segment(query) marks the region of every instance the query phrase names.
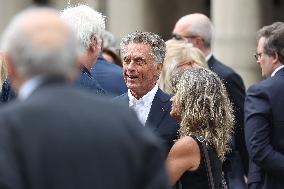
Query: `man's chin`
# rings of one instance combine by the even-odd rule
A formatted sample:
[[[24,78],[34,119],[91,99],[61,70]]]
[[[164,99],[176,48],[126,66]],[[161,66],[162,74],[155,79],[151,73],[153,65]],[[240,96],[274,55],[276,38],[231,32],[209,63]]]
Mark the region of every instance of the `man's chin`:
[[[126,85],[128,86],[126,87],[132,91],[137,91],[138,88],[139,90],[139,87],[138,87],[134,84],[127,83]]]
[[[132,87],[128,87],[127,85],[127,88],[132,92],[137,93],[137,92],[139,88],[131,86]]]

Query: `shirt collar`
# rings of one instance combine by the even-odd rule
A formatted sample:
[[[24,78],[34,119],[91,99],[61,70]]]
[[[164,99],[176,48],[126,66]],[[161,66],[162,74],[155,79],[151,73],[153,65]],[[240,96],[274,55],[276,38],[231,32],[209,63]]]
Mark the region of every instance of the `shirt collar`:
[[[34,77],[30,79],[25,82],[24,83],[21,87],[18,94],[18,98],[21,100],[23,100],[27,99],[38,86],[43,82],[43,78],[45,77],[42,76],[38,76]]]
[[[282,65],[278,67],[272,72],[271,77],[273,77],[276,73],[277,72],[282,68],[284,67],[284,65]]]
[[[213,56],[213,53],[211,52],[206,56],[206,60],[208,63],[209,59]]]
[[[138,103],[144,104],[142,105],[146,107],[147,107],[151,105],[156,93],[158,90],[158,84],[157,84],[151,89],[153,90],[151,90],[141,98],[138,100],[132,95],[130,90],[128,89],[129,105],[130,107],[136,105]]]
[[[86,74],[89,78],[93,78],[93,77],[89,70],[83,65],[80,66],[82,66],[81,69],[81,73]]]

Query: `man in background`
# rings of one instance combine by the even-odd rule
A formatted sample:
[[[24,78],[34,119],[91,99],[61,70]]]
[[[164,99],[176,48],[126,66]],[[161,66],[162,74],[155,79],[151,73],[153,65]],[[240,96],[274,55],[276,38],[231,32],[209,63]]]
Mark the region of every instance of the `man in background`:
[[[229,96],[230,100],[233,104],[234,114],[236,122],[234,130],[235,133],[232,137],[232,152],[227,155],[227,159],[224,164],[224,169],[225,175],[229,188],[230,189],[234,188],[239,189],[246,188],[244,180],[244,176],[248,169],[248,156],[245,144],[244,135],[244,125],[243,121],[244,117],[243,115],[244,109],[245,88],[241,77],[237,73],[227,66],[222,63],[214,57],[211,47],[211,45],[213,34],[213,26],[211,22],[208,17],[202,14],[196,13],[184,16],[178,20],[173,30],[173,37],[177,40],[183,40],[193,44],[193,45],[201,50],[204,54],[206,58],[208,65],[209,69],[216,73],[223,81]]]
[[[245,102],[245,131],[247,148],[250,156],[250,162],[248,178],[248,185],[249,189],[280,189],[284,188],[284,142],[283,138],[284,128],[284,118],[283,114],[284,100],[283,98],[284,94],[284,39],[284,23],[280,22],[277,22],[270,25],[265,26],[258,31],[257,36],[258,45],[257,46],[257,52],[255,56],[257,62],[260,66],[262,71],[262,76],[267,79],[252,86],[247,90],[247,94]]]
[[[116,54],[115,48],[116,42],[114,37],[109,31],[105,31],[103,39],[103,53],[101,53],[93,67],[91,71],[94,77],[99,83],[108,93],[109,95],[114,96],[118,96],[126,92],[127,92],[127,88],[123,78],[122,69],[121,67],[112,62],[112,63],[108,60],[105,57],[105,52],[112,52],[115,57],[120,59],[119,55]]]
[[[75,32],[80,47],[79,66],[81,71],[79,79],[75,80],[75,85],[83,89],[87,89],[95,94],[106,96],[107,91],[101,87],[99,83],[94,77],[91,73],[91,69],[96,62],[101,52],[102,44],[102,36],[105,31],[105,17],[100,13],[96,11],[90,7],[86,5],[80,5],[80,4],[74,7],[69,7],[65,9],[61,13],[61,18],[67,22]]]
[[[159,143],[152,133],[142,128],[134,113],[130,112],[128,108],[120,106],[103,98],[70,86],[70,80],[74,79],[77,68],[78,51],[76,38],[71,29],[65,24],[56,11],[46,8],[32,8],[22,12],[14,18],[4,32],[1,44],[7,63],[11,84],[18,95],[17,99],[6,106],[1,107],[0,112],[0,188],[19,189],[23,188],[38,189],[42,188],[57,189],[86,189],[90,188],[105,189],[115,188],[120,189],[168,189],[168,183],[164,167],[163,157]]]

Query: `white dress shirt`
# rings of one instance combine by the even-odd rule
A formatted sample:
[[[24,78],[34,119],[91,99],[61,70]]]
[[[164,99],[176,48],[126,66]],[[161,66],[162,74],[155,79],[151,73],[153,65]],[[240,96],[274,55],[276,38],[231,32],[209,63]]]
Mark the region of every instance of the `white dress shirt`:
[[[19,90],[18,97],[18,99],[23,100],[24,100],[29,97],[32,93],[43,81],[43,76],[37,76],[30,79],[25,82],[24,83]]]
[[[205,56],[207,63],[208,61],[213,55],[211,51],[206,57]]]
[[[133,109],[136,113],[141,123],[145,126],[146,121],[151,108],[152,102],[158,89],[158,84],[156,84],[152,90],[148,92],[148,93],[138,100],[131,94],[130,90],[128,90],[129,103],[129,107]]]

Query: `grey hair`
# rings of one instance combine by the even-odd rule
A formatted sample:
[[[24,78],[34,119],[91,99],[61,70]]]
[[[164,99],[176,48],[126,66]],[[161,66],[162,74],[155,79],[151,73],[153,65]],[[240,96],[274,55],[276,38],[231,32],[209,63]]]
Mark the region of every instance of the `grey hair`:
[[[96,11],[90,7],[86,5],[77,4],[79,5],[72,7],[68,7],[65,9],[61,11],[61,15],[62,19],[66,21],[73,29],[77,37],[80,44],[81,53],[82,52],[84,52],[90,47],[91,43],[91,39],[94,35],[97,41],[97,48],[100,49],[102,44],[102,37],[105,31],[105,17],[101,13]]]
[[[164,40],[158,35],[154,33],[150,32],[146,32],[136,31],[137,32],[130,33],[124,37],[122,39],[120,44],[121,52],[122,55],[126,53],[126,48],[128,44],[133,43],[138,43],[147,44],[151,46],[152,51],[154,59],[157,64],[163,63],[165,57],[166,47]]]
[[[7,27],[4,31],[1,40],[1,50],[9,55],[17,72],[21,77],[26,78],[30,78],[37,75],[59,75],[69,77],[73,75],[76,68],[75,64],[76,64],[77,53],[76,39],[70,28],[70,30],[63,43],[59,48],[41,45],[39,45],[34,41],[32,33],[26,30],[24,24],[26,16],[30,15],[34,11],[39,11],[43,10],[53,12],[59,16],[58,12],[53,9],[49,8],[37,8],[33,7],[27,9],[15,16]]]
[[[279,57],[280,62],[283,64],[284,62],[284,23],[282,22],[274,22],[273,24],[266,26],[265,26],[258,31],[257,34],[257,40],[258,40],[262,37],[266,38],[265,39],[264,47],[264,53],[271,56],[275,54],[273,53],[277,53]]]
[[[191,30],[187,31],[193,35],[196,35],[201,37],[204,41],[204,43],[205,47],[210,48],[214,33],[214,28],[212,23],[208,17],[204,15],[204,19],[200,19],[199,21],[193,22],[192,21],[190,29]]]

